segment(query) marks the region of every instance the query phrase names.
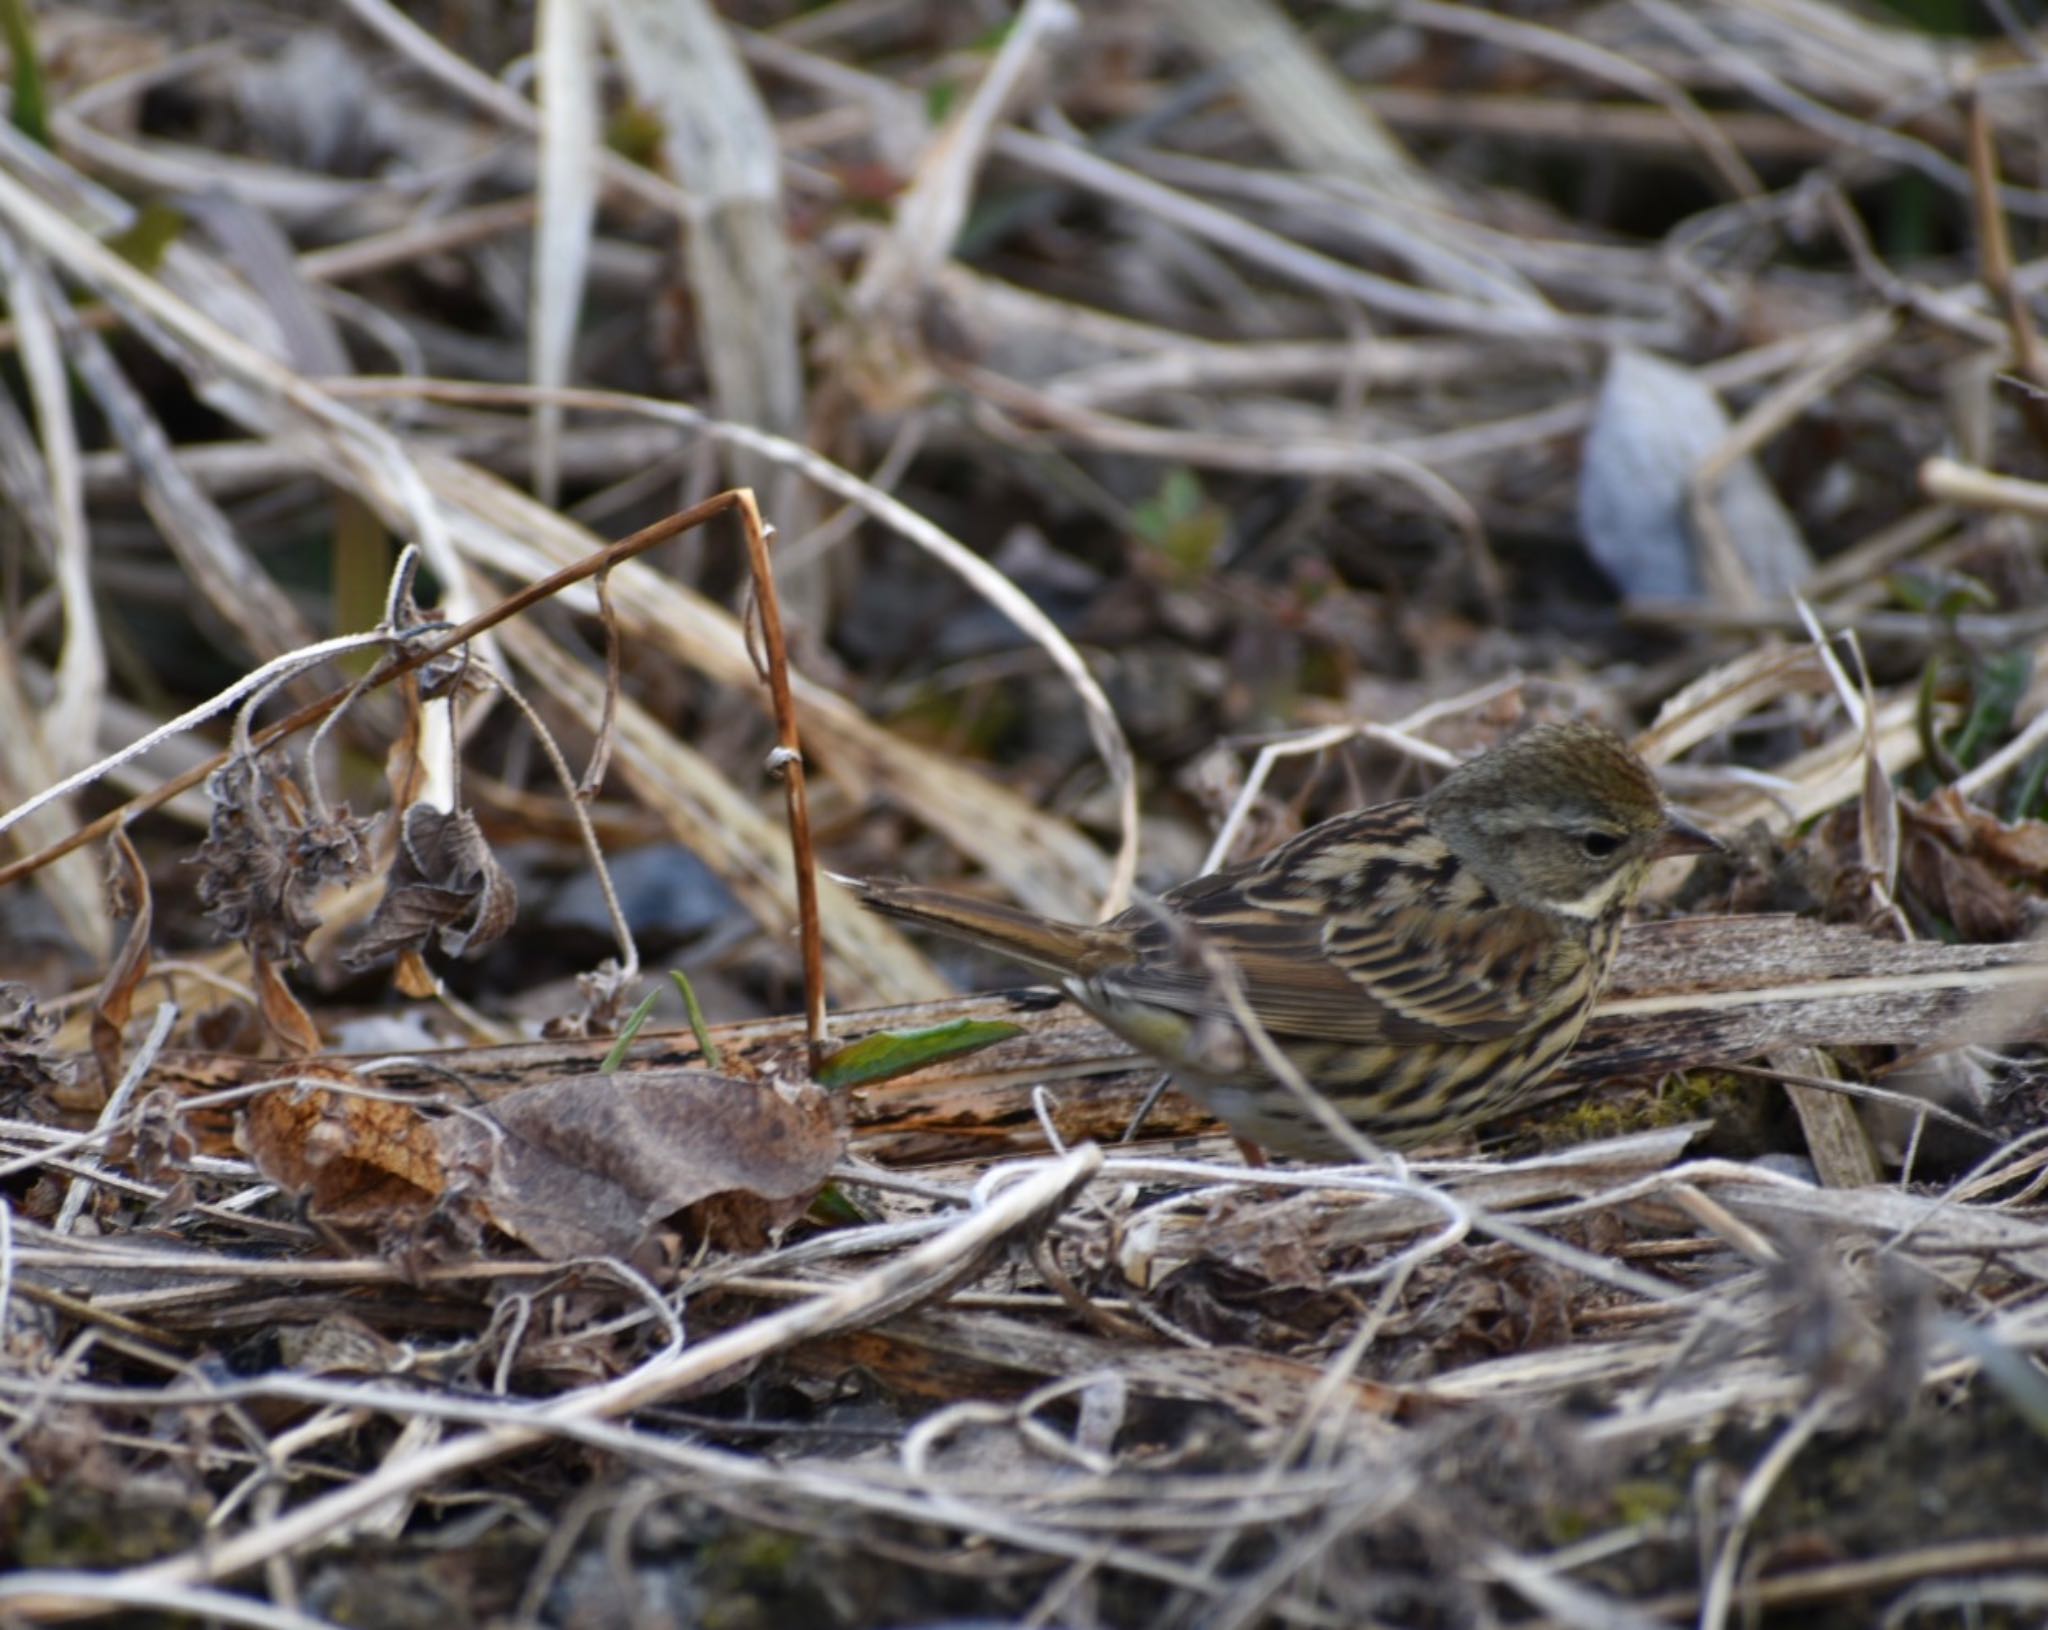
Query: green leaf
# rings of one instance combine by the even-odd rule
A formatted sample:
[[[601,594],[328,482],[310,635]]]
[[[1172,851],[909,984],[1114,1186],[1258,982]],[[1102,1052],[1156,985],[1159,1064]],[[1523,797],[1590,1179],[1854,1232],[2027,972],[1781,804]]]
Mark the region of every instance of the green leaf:
[[[1222,507],[1209,499],[1196,472],[1180,466],[1167,472],[1156,495],[1135,505],[1131,511],[1131,524],[1137,535],[1163,558],[1172,577],[1184,587],[1202,581],[1229,537],[1229,515]]]
[[[45,91],[28,0],[0,0],[0,33],[12,59],[12,120],[29,138],[45,148],[53,147],[48,127]]]
[[[106,247],[143,272],[155,273],[170,247],[178,241],[188,226],[187,217],[174,206],[152,199],[142,205],[128,226],[106,238]],[[351,629],[369,624],[343,623],[336,626]],[[383,607],[380,599],[376,609],[381,613]]]
[[[638,1004],[598,1067],[601,1073],[616,1072],[623,1063],[632,1042],[645,1023],[659,995],[658,988],[652,991]]]
[[[2030,683],[2032,668],[2030,653],[2022,650],[2004,652],[1988,657],[1976,666],[1969,715],[1953,746],[1956,759],[1965,766],[1974,764],[1984,748],[1994,740],[2010,734],[2017,709]]]
[[[704,1015],[692,985],[686,976],[679,970],[670,970],[670,976],[677,987],[685,1004],[690,1027],[699,1047],[705,1066],[713,1072],[722,1068],[722,1053],[711,1037]]]
[[[1922,672],[1916,693],[1915,726],[1921,742],[1923,757],[1941,783],[1952,781],[1962,773],[1941,737],[1936,710],[1944,664],[1940,654],[1931,654]]]
[[[2033,817],[2039,803],[2044,784],[2048,784],[2048,748],[2038,749],[2027,757],[2018,774],[2012,777],[2007,802],[2006,820],[2013,823]]]
[[[605,146],[635,164],[652,169],[659,166],[666,129],[658,114],[641,104],[630,101],[609,119],[604,135]]]
[[[826,1227],[842,1227],[863,1225],[877,1220],[836,1184],[828,1183],[813,1201],[805,1219],[816,1225]]]
[[[1007,1022],[960,1019],[946,1024],[909,1032],[883,1031],[854,1042],[827,1055],[815,1076],[818,1084],[829,1089],[844,1089],[897,1077],[936,1062],[969,1054],[1022,1033],[1022,1027]]]
[[[1996,610],[1997,598],[1984,583],[1966,574],[1949,572],[1935,573],[1913,570],[1903,570],[1888,575],[1885,581],[1892,595],[1909,609],[1930,614],[1944,621],[1951,621],[1968,610]]]

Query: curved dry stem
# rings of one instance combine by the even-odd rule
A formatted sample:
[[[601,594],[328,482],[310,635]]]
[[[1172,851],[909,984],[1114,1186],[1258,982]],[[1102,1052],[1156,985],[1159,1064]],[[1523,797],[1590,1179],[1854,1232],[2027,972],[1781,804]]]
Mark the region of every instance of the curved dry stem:
[[[1109,775],[1118,805],[1120,839],[1110,883],[1100,910],[1110,916],[1127,904],[1135,875],[1139,834],[1134,759],[1111,705],[1078,650],[1057,627],[1009,578],[918,512],[831,461],[788,439],[709,417],[681,403],[591,389],[542,392],[532,387],[384,378],[330,382],[337,396],[427,399],[457,403],[526,406],[544,394],[571,408],[626,413],[671,423],[788,466],[885,525],[947,566],[1007,617],[1050,658],[1081,701],[1094,745]]]

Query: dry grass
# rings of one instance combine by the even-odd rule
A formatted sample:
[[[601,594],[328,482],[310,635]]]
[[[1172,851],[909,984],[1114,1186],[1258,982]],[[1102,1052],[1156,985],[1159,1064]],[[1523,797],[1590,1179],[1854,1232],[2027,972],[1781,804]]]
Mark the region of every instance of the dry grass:
[[[2046,472],[2041,37],[1945,39],[1825,2],[1286,9],[1246,0],[1158,8],[642,5],[427,8],[346,8],[35,7],[47,126],[0,124],[0,259],[11,361],[0,397],[0,807],[0,1197],[0,1621],[1141,1626],[2024,1622],[2048,1578],[2042,958]],[[1430,1159],[1342,1169],[1248,1168],[1173,1094],[1122,1144],[1147,1076],[1071,1009],[951,993],[960,974],[827,887],[808,981],[782,808],[804,805],[834,865],[954,880],[1086,916],[1362,798],[1397,795],[1531,713],[1610,717],[1742,858],[1657,897],[1549,1121]],[[254,1099],[496,1127],[491,1105],[540,1080],[596,1075],[653,937],[705,989],[718,1068],[769,1093],[818,1062],[792,1012],[831,991],[833,1039],[966,1017],[1024,1027],[994,1049],[851,1091],[832,1189],[802,1221],[699,1207],[616,1254],[543,1261],[476,1221],[460,1181],[367,1230],[245,1154]],[[534,911],[506,923],[487,837],[523,883],[670,840],[703,862],[715,924],[670,938],[632,896],[590,946]],[[708,528],[580,568],[607,540],[743,483],[770,520],[790,654],[758,650],[738,533]],[[349,935],[389,929],[398,820],[363,827],[348,805],[474,831],[409,897],[435,900],[390,989],[344,966]],[[219,950],[192,877],[267,822],[310,842]],[[426,621],[388,584],[394,537],[415,545],[449,623]],[[121,823],[130,900],[111,913],[80,837]],[[681,1028],[639,1036],[627,1069],[714,1063]],[[558,571],[549,597],[506,622],[487,608]],[[248,775],[197,794],[216,748]],[[501,934],[479,973],[441,952]],[[358,685],[374,652],[420,669]],[[291,718],[260,775],[247,743]]]

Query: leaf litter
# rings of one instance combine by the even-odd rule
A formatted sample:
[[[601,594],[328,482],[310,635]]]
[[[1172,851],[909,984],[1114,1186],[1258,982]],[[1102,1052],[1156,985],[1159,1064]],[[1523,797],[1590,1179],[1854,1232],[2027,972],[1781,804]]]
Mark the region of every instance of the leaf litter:
[[[487,13],[457,42],[375,1],[192,54],[175,15],[42,14],[50,149],[0,131],[0,211],[32,411],[0,426],[11,555],[54,608],[9,613],[5,795],[35,845],[124,833],[129,935],[104,969],[7,926],[0,1014],[0,1615],[16,1622],[171,1611],[230,1622],[1007,1622],[1084,1625],[1845,1622],[2002,1611],[2047,1567],[2041,1403],[2044,824],[2037,414],[1998,378],[2037,375],[2035,58],[1826,7],[1405,7],[1366,22],[1197,2],[1145,26],[1034,0],[994,39],[912,7],[664,24],[622,9],[635,83],[660,85],[670,175],[591,140],[592,40],[549,47],[537,103],[487,71],[535,43]],[[940,999],[951,965],[858,916],[760,824],[772,800],[840,867],[969,880],[1075,916],[1365,798],[1400,795],[1525,717],[1594,711],[1622,724],[1736,854],[1658,894],[1545,1118],[1404,1165],[1245,1168],[1173,1093],[1120,1145],[1151,1072],[1045,992]],[[678,949],[717,1024],[641,1031],[600,1068],[641,977],[633,909],[607,892],[610,945],[526,931],[505,834],[539,831],[597,870],[605,834],[661,832],[712,864],[747,918]],[[94,677],[77,496],[97,527],[159,524],[196,588],[191,626],[246,679]],[[724,609],[718,549],[647,571],[630,553],[753,511],[723,495],[617,554],[590,552],[707,479],[721,448],[768,491],[792,608]],[[281,521],[334,535],[335,599],[387,606],[376,634],[304,647],[255,537]],[[117,419],[118,453],[58,422],[58,334],[123,330],[80,374]],[[347,648],[381,648],[385,665],[260,731],[250,715]],[[82,945],[116,942],[48,851],[11,865]],[[383,529],[416,536],[451,621],[421,620],[379,556]],[[1872,1175],[1841,1187],[1806,1097],[1833,1076],[1884,1101],[1826,1100]],[[1591,223],[1500,152],[1606,165]],[[417,1015],[402,1053],[341,1056],[330,1039],[364,1007]],[[1981,277],[1897,226],[1907,184],[1983,256]],[[284,246],[207,209],[144,239],[139,207],[217,188]],[[1004,527],[1052,616],[939,523]],[[70,722],[129,706],[98,749],[42,735],[32,695]],[[156,756],[232,708],[229,752],[164,771]],[[132,614],[143,579],[95,536],[95,593]],[[739,134],[772,130],[783,159],[697,180]],[[431,649],[463,682],[382,700]],[[210,837],[178,797],[211,776]],[[408,378],[348,376],[381,347]]]

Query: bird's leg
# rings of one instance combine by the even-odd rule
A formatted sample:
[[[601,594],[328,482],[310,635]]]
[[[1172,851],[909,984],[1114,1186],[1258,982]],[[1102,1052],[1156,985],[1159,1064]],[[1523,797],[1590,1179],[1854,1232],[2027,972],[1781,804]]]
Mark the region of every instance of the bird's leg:
[[[1135,1140],[1144,1121],[1149,1115],[1166,1089],[1172,1084],[1173,1076],[1169,1073],[1161,1072],[1151,1084],[1137,1109],[1119,1138],[1119,1143],[1129,1143]]]

